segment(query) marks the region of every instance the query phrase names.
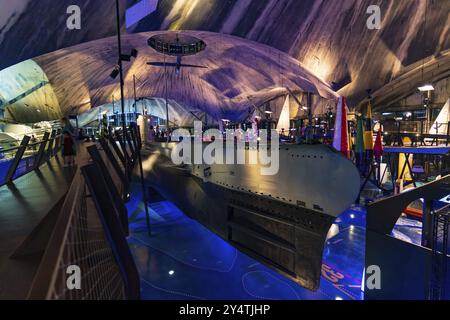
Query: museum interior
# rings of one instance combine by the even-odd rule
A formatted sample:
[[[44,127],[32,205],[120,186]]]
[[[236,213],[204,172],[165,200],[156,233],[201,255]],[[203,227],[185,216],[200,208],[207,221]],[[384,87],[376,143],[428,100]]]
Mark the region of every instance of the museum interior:
[[[76,0],[0,0],[0,300],[450,300],[450,0],[118,0],[96,1]]]

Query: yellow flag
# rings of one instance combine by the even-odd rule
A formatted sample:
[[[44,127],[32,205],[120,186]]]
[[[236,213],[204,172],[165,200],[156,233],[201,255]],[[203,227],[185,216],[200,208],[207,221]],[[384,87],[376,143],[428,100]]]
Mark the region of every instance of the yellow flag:
[[[374,145],[373,136],[372,115],[372,107],[370,101],[367,108],[366,120],[365,118],[364,142],[365,150],[373,150]]]

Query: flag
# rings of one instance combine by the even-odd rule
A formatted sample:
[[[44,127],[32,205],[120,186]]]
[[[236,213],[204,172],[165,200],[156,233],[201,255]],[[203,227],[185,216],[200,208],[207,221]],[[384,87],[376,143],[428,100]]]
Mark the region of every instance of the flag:
[[[362,117],[358,117],[357,122],[356,142],[355,147],[355,153],[359,154],[363,154],[365,151],[365,145],[364,141],[365,133],[363,127],[363,121]]]
[[[380,129],[377,134],[377,135],[374,147],[374,155],[376,160],[379,161],[383,153],[382,137],[381,130],[382,129]]]
[[[364,136],[365,136],[363,120],[362,116],[358,117],[357,116],[356,136],[355,151],[356,161],[356,165],[359,169],[361,173],[364,173],[366,169],[365,156]]]
[[[370,101],[367,108],[367,112],[365,120],[364,137],[364,144],[365,150],[370,151],[372,151],[374,146],[373,145],[373,134],[372,113],[372,107]]]
[[[336,120],[334,133],[333,146],[336,150],[340,151],[344,156],[348,158],[350,157],[349,140],[348,127],[347,116],[347,112],[346,97],[340,97],[337,107],[336,116]]]

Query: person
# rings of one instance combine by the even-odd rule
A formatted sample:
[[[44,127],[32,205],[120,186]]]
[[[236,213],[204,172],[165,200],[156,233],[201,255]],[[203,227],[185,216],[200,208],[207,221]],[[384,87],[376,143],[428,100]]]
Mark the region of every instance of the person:
[[[156,134],[153,126],[150,126],[149,135],[149,142],[155,142]]]
[[[30,143],[31,141],[33,151],[36,151],[36,146],[37,140],[34,134],[31,136]]]
[[[85,139],[86,138],[84,134],[84,131],[81,127],[78,132],[78,140],[80,140],[80,141]]]
[[[65,132],[69,132],[69,134],[73,136],[75,132],[74,128],[71,123],[69,119],[66,117],[65,117],[61,119],[61,123],[62,131]]]
[[[69,166],[73,166],[75,165],[75,161],[74,161],[76,153],[75,150],[75,146],[74,141],[72,136],[69,131],[64,131],[63,138],[63,149],[64,165],[65,167]]]

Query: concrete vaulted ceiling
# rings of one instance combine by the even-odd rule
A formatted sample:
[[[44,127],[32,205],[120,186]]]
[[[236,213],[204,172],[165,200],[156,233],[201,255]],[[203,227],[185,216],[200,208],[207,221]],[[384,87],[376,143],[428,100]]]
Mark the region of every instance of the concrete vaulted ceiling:
[[[446,76],[448,65],[442,57],[450,47],[450,1],[446,0],[274,0],[236,0],[222,1],[200,0],[160,0],[157,11],[130,28],[128,32],[139,32],[155,30],[204,30],[234,35],[268,45],[289,54],[315,75],[327,83],[338,82],[349,75],[353,81],[338,93],[347,96],[351,108],[362,104],[369,88],[376,92],[374,104],[381,109],[404,96],[419,84]],[[0,68],[62,48],[68,48],[81,43],[115,35],[114,1],[55,0],[20,0],[16,1],[0,0],[0,6],[8,6],[11,10],[0,10]],[[66,8],[74,4],[80,6],[83,18],[82,30],[66,30]],[[380,5],[382,25],[380,30],[369,30],[366,25],[368,17],[367,8],[371,5]],[[413,77],[409,85],[393,85],[414,72],[423,61],[433,61],[428,66],[427,71]],[[129,7],[142,0],[121,0],[122,8]],[[63,100],[61,107],[66,108]]]
[[[355,107],[367,97],[366,89],[376,91],[410,71],[411,66],[428,58],[437,57],[450,48],[450,1],[446,0],[297,0],[265,0],[210,1],[202,0],[191,1],[183,0],[161,0],[159,13],[147,18],[135,27],[136,31],[152,28],[173,29],[200,29],[215,30],[240,36],[275,47],[290,54],[327,83],[338,82],[350,75],[352,82],[338,93],[347,96],[350,107]],[[381,9],[382,26],[380,30],[369,30],[366,25],[369,15],[367,11],[370,5],[378,5]],[[431,78],[416,79],[418,81],[429,81],[437,75],[445,73],[448,65],[436,63],[429,74]],[[382,107],[384,102],[375,100],[374,104]],[[403,91],[397,94],[404,95]]]
[[[309,72],[300,66],[297,60],[273,48],[254,42],[232,36],[205,32],[185,32],[206,42],[206,50],[196,55],[183,58],[183,63],[206,66],[206,69],[194,68],[182,68],[179,75],[173,67],[166,69],[147,65],[148,61],[159,62],[175,62],[176,58],[158,53],[147,45],[148,38],[161,32],[127,35],[123,37],[123,52],[130,52],[133,47],[139,50],[138,58],[129,63],[124,61],[125,87],[125,98],[132,98],[134,94],[133,87],[133,75],[137,76],[137,97],[166,97],[166,87],[168,98],[190,107],[205,111],[216,119],[242,120],[248,116],[248,109],[253,105],[259,105],[266,101],[288,93],[286,87],[296,93],[312,92],[326,99],[335,99],[336,95],[330,88]],[[48,78],[58,99],[63,114],[77,114],[112,101],[112,97],[120,97],[118,79],[114,80],[109,76],[117,61],[116,37],[110,37],[53,52],[33,59],[42,69]]]
[[[389,110],[399,104],[400,100],[410,97],[415,94],[419,96],[420,105],[422,105],[422,94],[418,92],[418,86],[423,85],[425,78],[427,83],[433,83],[435,88],[437,83],[447,82],[444,88],[439,88],[444,92],[439,92],[439,96],[435,94],[434,98],[436,98],[441,101],[435,101],[443,105],[450,96],[450,87],[448,83],[450,80],[450,49],[435,57],[430,57],[414,64],[407,68],[391,82],[373,93],[372,96],[377,103],[374,110],[378,111]]]

